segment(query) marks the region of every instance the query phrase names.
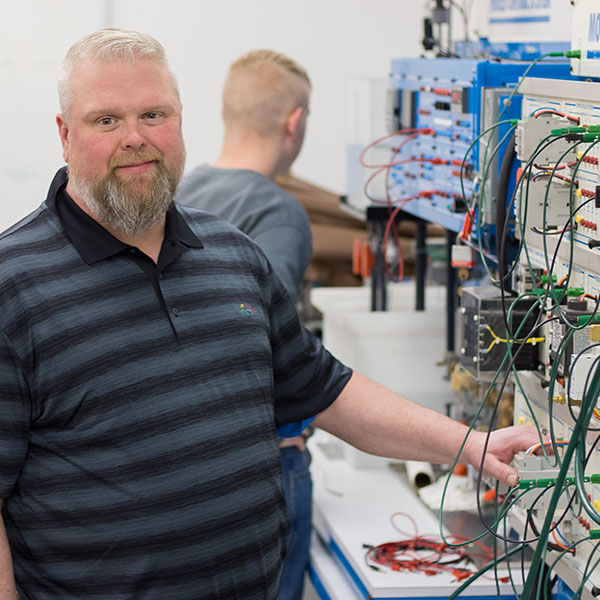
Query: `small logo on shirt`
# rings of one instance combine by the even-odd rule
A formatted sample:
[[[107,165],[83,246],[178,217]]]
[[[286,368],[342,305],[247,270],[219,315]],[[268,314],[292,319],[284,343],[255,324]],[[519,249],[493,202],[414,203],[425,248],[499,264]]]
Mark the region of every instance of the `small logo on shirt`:
[[[251,307],[242,303],[239,308],[238,313],[242,314],[253,315],[254,315],[254,309]]]

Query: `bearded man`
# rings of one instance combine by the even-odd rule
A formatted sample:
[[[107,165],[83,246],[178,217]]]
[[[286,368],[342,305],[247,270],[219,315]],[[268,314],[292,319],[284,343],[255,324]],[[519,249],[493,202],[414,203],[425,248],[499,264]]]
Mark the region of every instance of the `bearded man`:
[[[0,599],[31,598],[38,600],[243,600],[275,600],[288,527],[275,428],[315,416],[315,424],[367,451],[388,456],[447,462],[458,452],[467,428],[419,406],[351,371],[328,353],[298,322],[295,308],[261,250],[237,229],[216,217],[171,203],[184,163],[179,94],[160,43],[136,31],[107,29],[85,37],[68,50],[59,87],[61,113],[57,119],[67,169],[59,170],[41,207],[0,236],[0,499]],[[537,438],[532,428],[522,427],[493,432],[486,450],[487,473],[514,484],[517,475],[507,464],[515,452],[531,446]],[[461,451],[463,463],[480,464],[486,436],[475,432]]]

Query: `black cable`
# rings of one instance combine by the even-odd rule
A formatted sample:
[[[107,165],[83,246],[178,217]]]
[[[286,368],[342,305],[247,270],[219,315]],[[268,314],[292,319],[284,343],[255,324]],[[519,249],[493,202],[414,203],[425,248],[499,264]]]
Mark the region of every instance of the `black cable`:
[[[589,556],[584,569],[581,584],[579,590],[576,590],[580,593],[586,580],[590,577],[587,572],[590,566],[592,558],[595,552],[597,552],[600,546],[600,542],[595,544],[595,545],[592,551]]]
[[[527,512],[526,524],[525,526],[524,537],[526,537],[527,525],[529,525],[533,533],[539,541],[540,532],[534,522],[532,513],[535,509],[535,506],[537,503],[543,496],[546,493],[553,488],[549,487],[544,488],[542,492],[537,496],[526,512]],[[561,551],[564,549],[559,546],[555,544],[548,541],[547,543],[550,550]],[[549,530],[552,531],[558,528],[559,522],[555,522],[554,526]],[[571,499],[571,503],[573,501],[574,495]],[[567,509],[565,509],[565,515]]]
[[[522,182],[528,171],[530,171],[537,156],[552,144],[566,137],[566,134],[553,137],[540,146],[527,162],[523,168],[521,173],[517,180],[515,187],[511,196],[511,199],[508,205],[506,214],[510,215],[513,209],[517,193]],[[500,254],[498,257],[499,261],[505,261],[506,259],[505,253],[506,249],[505,242],[508,232],[508,226],[510,219],[506,217],[503,228],[501,239]],[[506,277],[513,273],[511,269],[505,276]],[[521,240],[521,247],[524,243],[524,240]],[[501,284],[500,289],[504,288]]]
[[[500,253],[498,257],[499,264],[506,263],[507,259],[506,254],[506,241],[508,233],[508,224],[510,220],[508,217],[511,213],[513,209],[517,194],[523,179],[532,168],[536,159],[539,154],[552,144],[559,140],[567,137],[566,134],[559,136],[555,136],[539,146],[529,159],[518,178],[512,194],[510,202],[506,210],[507,217],[504,222],[500,244]],[[504,286],[508,276],[512,274],[514,267],[513,267],[499,279],[499,286],[501,297],[501,306],[506,332],[505,339],[513,338],[510,325],[508,322],[505,301],[505,291]],[[541,303],[538,298],[538,303],[543,306],[549,294],[549,290]],[[519,255],[525,242],[524,238],[520,243],[518,253]],[[557,250],[561,241],[559,239],[559,244],[557,244]],[[515,265],[518,263],[515,259]]]
[[[507,216],[508,189],[510,181],[510,176],[516,156],[515,145],[515,134],[514,131],[508,141],[502,160],[497,184],[496,205],[496,255],[498,259],[499,279],[501,284],[508,290],[508,281],[504,276],[507,266],[507,258],[505,252],[501,261],[500,256],[501,239],[498,235],[498,231],[504,231],[504,227]]]

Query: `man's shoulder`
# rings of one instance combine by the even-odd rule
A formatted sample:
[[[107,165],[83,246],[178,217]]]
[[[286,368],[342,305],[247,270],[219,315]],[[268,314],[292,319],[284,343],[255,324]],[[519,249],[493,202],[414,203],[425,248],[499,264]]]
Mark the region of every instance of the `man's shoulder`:
[[[4,231],[0,233],[0,286],[7,294],[9,289],[14,291],[16,282],[48,281],[54,277],[58,277],[65,272],[65,268],[73,258],[74,250],[68,238],[62,229],[57,217],[44,203],[37,209]]]
[[[206,164],[196,167],[182,179],[177,199],[183,204],[203,208],[213,202],[222,202],[227,199],[232,202],[243,202],[247,200],[270,199],[279,203],[303,210],[301,204],[291,195],[262,174],[248,169],[227,169],[212,167]]]
[[[247,241],[251,241],[245,234],[229,222],[218,216],[192,206],[182,205],[178,200],[177,205],[177,209],[187,224],[201,241],[229,238],[232,241],[236,239]]]
[[[45,240],[60,235],[60,230],[53,221],[52,215],[44,202],[38,208],[4,231],[0,232],[0,259],[4,253],[16,250],[20,248],[25,250],[33,245],[37,246]]]
[[[260,187],[266,183],[270,183],[269,179],[256,171],[248,169],[236,168],[224,168],[216,167],[206,164],[202,164],[197,166],[184,176],[182,180],[182,188],[185,188],[188,184],[195,185],[207,185],[212,184],[221,186],[230,185],[238,185],[242,182],[253,187]]]
[[[179,199],[176,199],[177,210],[187,223],[194,231],[198,236],[208,233],[231,230],[236,230],[227,221],[213,214],[190,205],[182,204]]]

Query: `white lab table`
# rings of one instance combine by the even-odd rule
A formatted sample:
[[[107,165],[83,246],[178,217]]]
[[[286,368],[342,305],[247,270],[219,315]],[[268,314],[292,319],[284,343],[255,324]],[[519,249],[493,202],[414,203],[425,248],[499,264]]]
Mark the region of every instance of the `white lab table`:
[[[408,513],[418,522],[419,534],[438,533],[438,521],[431,511],[423,505],[403,474],[384,465],[369,469],[358,469],[342,458],[330,456],[331,438],[323,432],[317,431],[309,441],[313,462],[311,467],[314,484],[313,526],[316,533],[311,549],[310,577],[322,600],[387,599],[446,599],[460,585],[450,573],[441,573],[431,577],[421,573],[374,571],[366,565],[364,544],[375,545],[399,540],[404,537],[392,527],[390,516],[397,511]],[[481,578],[461,594],[461,598],[481,599],[497,598],[496,585],[491,571],[488,575]],[[515,597],[510,584],[501,584],[501,600],[507,600]],[[520,569],[514,568],[512,572],[519,593],[522,585]],[[411,525],[404,519],[398,523],[409,530]],[[499,576],[506,575],[506,570],[500,569]]]

